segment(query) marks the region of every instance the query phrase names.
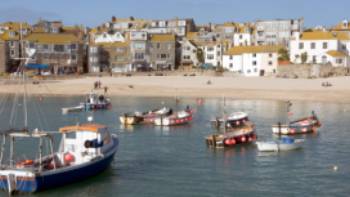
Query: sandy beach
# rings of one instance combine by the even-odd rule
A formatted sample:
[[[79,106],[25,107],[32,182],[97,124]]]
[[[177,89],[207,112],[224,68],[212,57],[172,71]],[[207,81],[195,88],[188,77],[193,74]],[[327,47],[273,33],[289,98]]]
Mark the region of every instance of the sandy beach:
[[[237,99],[258,99],[291,100],[324,101],[334,102],[350,103],[350,77],[342,77],[322,79],[292,79],[272,78],[222,77],[200,76],[143,76],[121,77],[89,77],[85,77],[73,78],[61,80],[43,80],[38,84],[29,83],[27,86],[28,92],[35,94],[63,96],[76,95],[84,95],[90,92],[93,88],[93,83],[98,80],[102,82],[102,87],[107,86],[109,95],[124,96],[145,96],[196,97],[225,97]],[[0,81],[0,93],[14,93],[23,87],[4,79]],[[320,86],[324,82],[328,82],[333,85],[329,87]],[[103,88],[100,88],[97,92],[103,92]]]

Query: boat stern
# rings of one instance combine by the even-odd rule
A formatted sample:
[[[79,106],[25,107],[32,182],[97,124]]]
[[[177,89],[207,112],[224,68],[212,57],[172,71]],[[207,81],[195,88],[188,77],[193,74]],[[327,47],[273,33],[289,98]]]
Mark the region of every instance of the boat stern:
[[[37,191],[37,183],[35,174],[33,172],[24,170],[20,170],[14,169],[16,170],[1,170],[0,173],[0,189],[6,191],[10,194],[17,193],[31,193]]]

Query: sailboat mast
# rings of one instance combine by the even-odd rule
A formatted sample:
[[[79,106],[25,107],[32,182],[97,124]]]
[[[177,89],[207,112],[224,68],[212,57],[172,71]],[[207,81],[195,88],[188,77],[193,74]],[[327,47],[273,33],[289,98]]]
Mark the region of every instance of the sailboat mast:
[[[227,130],[226,125],[226,113],[225,109],[226,103],[225,96],[223,96],[223,120],[224,128],[224,132],[225,134]]]
[[[25,69],[25,65],[27,62],[27,60],[26,59],[23,63],[23,59],[21,60],[22,72],[22,78],[24,87],[23,96],[23,107],[24,119],[24,129],[27,129],[28,125],[28,120],[27,103],[27,91],[26,82]],[[25,58],[24,55],[24,48],[22,30],[22,23],[20,23],[20,43],[21,53],[20,53],[22,58]]]

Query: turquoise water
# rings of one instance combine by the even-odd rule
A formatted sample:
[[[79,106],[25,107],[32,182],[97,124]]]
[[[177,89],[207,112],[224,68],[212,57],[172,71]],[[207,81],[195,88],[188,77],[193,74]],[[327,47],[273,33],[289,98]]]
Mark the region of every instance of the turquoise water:
[[[197,106],[195,99],[182,99],[177,107],[173,98],[149,98],[113,97],[113,106],[111,110],[92,113],[85,113],[65,115],[61,115],[61,107],[73,106],[80,101],[83,97],[63,98],[43,98],[33,97],[30,103],[38,103],[29,105],[30,117],[29,123],[32,128],[39,126],[48,130],[57,130],[60,126],[85,121],[87,116],[93,115],[95,121],[108,125],[120,137],[120,148],[111,167],[100,175],[79,183],[31,195],[36,197],[47,196],[125,196],[348,196],[350,192],[349,182],[350,178],[350,145],[349,141],[350,131],[350,104],[341,104],[314,102],[294,102],[292,109],[295,117],[309,115],[312,109],[316,111],[323,125],[317,134],[298,137],[306,139],[303,150],[272,154],[264,154],[258,153],[254,145],[242,146],[234,148],[213,150],[205,145],[204,138],[213,131],[208,121],[215,116],[222,113],[222,99],[205,99],[203,106]],[[178,127],[166,128],[147,126],[137,126],[126,128],[121,127],[117,117],[125,112],[137,110],[143,111],[161,106],[162,104],[182,110],[188,104],[195,108],[196,112],[192,124]],[[257,125],[258,140],[268,140],[272,138],[270,125],[276,122],[286,120],[285,103],[280,101],[248,100],[232,100],[226,99],[226,111],[244,111],[250,114],[250,119]],[[8,128],[10,105],[6,105],[0,121],[0,129]],[[22,154],[32,145],[27,143],[16,149]],[[337,171],[333,170],[334,165],[338,167]],[[39,122],[37,117],[43,117]],[[16,122],[21,122],[20,117]]]

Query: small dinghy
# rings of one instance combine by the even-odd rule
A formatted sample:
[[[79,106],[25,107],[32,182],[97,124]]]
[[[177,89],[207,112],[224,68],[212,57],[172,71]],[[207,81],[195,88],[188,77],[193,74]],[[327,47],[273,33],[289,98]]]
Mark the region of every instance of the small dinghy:
[[[108,98],[104,95],[99,95],[95,93],[91,92],[87,97],[86,101],[85,102],[81,102],[78,106],[62,108],[62,113],[65,114],[72,112],[88,111],[95,110],[101,110],[108,109],[111,105],[110,99]]]
[[[304,140],[302,139],[295,139],[288,137],[283,137],[279,140],[275,141],[259,142],[256,142],[257,147],[259,151],[264,152],[272,152],[287,151],[294,150],[302,148],[302,147]]]
[[[312,111],[312,115],[308,117],[302,118],[301,119],[289,122],[289,124],[283,124],[283,125],[279,123],[275,125],[272,125],[272,131],[274,134],[281,135],[293,135],[311,133],[316,132],[317,130],[321,125],[321,124],[314,111]]]
[[[155,119],[161,116],[165,116],[169,114],[171,109],[164,107],[163,108],[157,109],[151,111],[143,112],[127,113],[119,117],[121,124],[126,125],[149,124],[154,124]]]
[[[179,111],[171,114],[167,116],[161,116],[157,118],[154,120],[154,124],[157,126],[173,126],[187,124],[192,121],[193,117],[192,118],[193,112],[191,109],[187,108],[186,110]]]

